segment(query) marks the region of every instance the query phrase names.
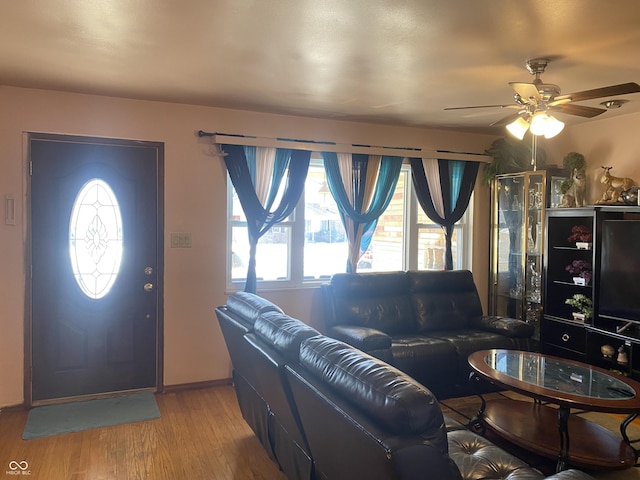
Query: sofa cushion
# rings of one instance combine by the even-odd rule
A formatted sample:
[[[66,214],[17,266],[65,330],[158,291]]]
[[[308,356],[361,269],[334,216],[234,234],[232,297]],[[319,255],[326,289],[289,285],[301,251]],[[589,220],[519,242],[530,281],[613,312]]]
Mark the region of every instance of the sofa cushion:
[[[516,345],[511,338],[505,336],[490,332],[468,329],[461,329],[454,331],[449,331],[433,332],[430,334],[433,338],[449,343],[455,351],[455,355],[458,363],[458,374],[460,378],[466,378],[471,370],[468,361],[469,355],[476,351],[495,348],[514,349]]]
[[[282,310],[276,305],[263,298],[248,292],[237,292],[229,296],[226,306],[228,310],[242,317],[245,321],[251,325],[253,325],[261,313],[271,311],[282,313]]]
[[[429,434],[431,440],[446,451],[446,436],[443,417],[438,402],[429,390],[407,375],[381,361],[337,340],[322,336],[308,338],[302,344],[300,350],[300,364],[334,391],[384,427],[389,433],[406,435],[413,434]]]
[[[521,460],[493,444],[485,438],[467,430],[458,429],[448,432],[448,439],[449,455],[458,467],[463,479],[516,479],[541,480],[544,476]]]
[[[385,350],[391,348],[392,341],[390,336],[379,330],[370,328],[351,325],[337,325],[329,329],[329,333],[331,337],[340,340],[366,352],[374,350]]]
[[[455,346],[447,340],[418,334],[412,335],[399,335],[392,337],[392,358],[391,362],[395,367],[411,376],[428,388],[433,388],[437,385],[455,383],[458,375],[458,354]]]
[[[255,334],[279,351],[283,357],[290,361],[298,361],[300,343],[306,339],[320,334],[318,331],[299,320],[278,312],[271,311],[261,314],[256,320],[254,326]]]
[[[382,272],[373,274],[337,274],[332,277],[330,284],[333,298],[334,320],[337,324],[348,324],[377,329],[390,334],[414,331],[416,327],[413,314],[406,276],[406,272]]]
[[[411,271],[407,273],[411,295],[412,305],[417,324],[417,330],[421,332],[429,332],[437,330],[451,330],[467,328],[482,317],[482,307],[471,272],[466,270],[456,270],[452,271]]]

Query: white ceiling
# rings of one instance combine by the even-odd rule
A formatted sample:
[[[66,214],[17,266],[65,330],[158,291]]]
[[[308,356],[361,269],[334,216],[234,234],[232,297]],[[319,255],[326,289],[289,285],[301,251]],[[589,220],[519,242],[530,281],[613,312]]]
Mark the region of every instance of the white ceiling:
[[[513,92],[508,82],[531,82],[533,78],[524,67],[526,60],[543,56],[552,60],[542,80],[559,85],[567,93],[640,80],[640,2],[636,0],[334,0],[7,0],[0,2],[0,84],[329,118],[486,131],[486,126],[512,112],[500,108],[446,111],[444,107],[513,103]],[[640,93],[618,97],[630,101],[618,110],[610,110],[595,119],[640,111]],[[558,113],[559,118],[569,124],[590,120]],[[595,107],[606,98],[579,103]]]

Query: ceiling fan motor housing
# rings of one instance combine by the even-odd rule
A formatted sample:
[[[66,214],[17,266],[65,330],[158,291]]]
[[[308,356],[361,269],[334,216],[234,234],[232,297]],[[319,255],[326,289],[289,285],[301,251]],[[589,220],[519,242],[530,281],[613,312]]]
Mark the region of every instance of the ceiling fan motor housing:
[[[527,61],[526,66],[527,70],[533,75],[538,76],[544,72],[546,68],[549,63],[549,59],[539,58],[537,59],[532,59]]]

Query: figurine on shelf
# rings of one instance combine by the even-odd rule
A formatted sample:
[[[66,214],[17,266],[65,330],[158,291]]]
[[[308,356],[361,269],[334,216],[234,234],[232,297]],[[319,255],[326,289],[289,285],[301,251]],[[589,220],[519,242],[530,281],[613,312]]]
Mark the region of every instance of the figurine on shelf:
[[[601,352],[604,358],[611,359],[612,359],[615,352],[615,348],[608,344],[606,344],[601,346]]]
[[[566,202],[567,207],[583,207],[587,205],[586,198],[586,187],[587,183],[586,178],[586,173],[584,169],[574,169],[571,174],[572,182],[568,190],[564,193],[563,200],[563,207]]]
[[[614,204],[623,203],[621,196],[623,192],[628,190],[637,183],[629,177],[615,177],[610,174],[611,166],[608,167],[602,166],[603,172],[600,182],[607,186],[602,198],[595,203],[602,204]]]
[[[587,184],[585,168],[585,160],[583,155],[577,152],[570,152],[563,158],[563,167],[570,172],[570,178],[566,179],[561,186],[561,191],[563,195],[561,204],[559,206],[564,208],[583,207],[587,205],[586,198],[586,188]]]
[[[640,202],[638,194],[639,186],[634,186],[629,189],[622,191],[620,197],[621,201],[627,205],[636,205],[640,206]]]
[[[624,345],[621,345],[618,350],[617,360],[616,358],[617,363],[623,365],[627,365],[628,363],[628,356],[626,351],[624,347]]]

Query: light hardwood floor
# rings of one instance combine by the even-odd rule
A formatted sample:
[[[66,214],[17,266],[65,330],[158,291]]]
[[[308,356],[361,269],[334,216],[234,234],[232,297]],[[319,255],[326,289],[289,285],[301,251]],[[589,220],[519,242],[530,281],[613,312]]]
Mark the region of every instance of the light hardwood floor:
[[[25,440],[21,438],[27,415],[26,411],[0,411],[0,478],[26,478],[41,480],[167,480],[180,479],[209,480],[214,479],[287,480],[266,454],[259,442],[241,416],[232,386],[218,386],[208,388],[155,395],[162,416],[155,420],[60,435],[41,439]],[[9,463],[14,462],[28,462],[29,476],[10,475]]]
[[[219,480],[287,480],[269,458],[253,433],[241,416],[232,385],[207,388],[155,395],[162,415],[159,419],[32,440],[22,440],[22,434],[27,417],[27,411],[0,411],[0,479],[25,478],[41,480]],[[625,471],[593,473],[598,480],[623,480],[640,479],[640,468],[633,468]],[[457,411],[477,412],[477,404],[477,397],[442,402],[454,406]],[[10,475],[9,462],[28,462],[29,476]],[[466,419],[443,405],[444,411],[461,421]]]

